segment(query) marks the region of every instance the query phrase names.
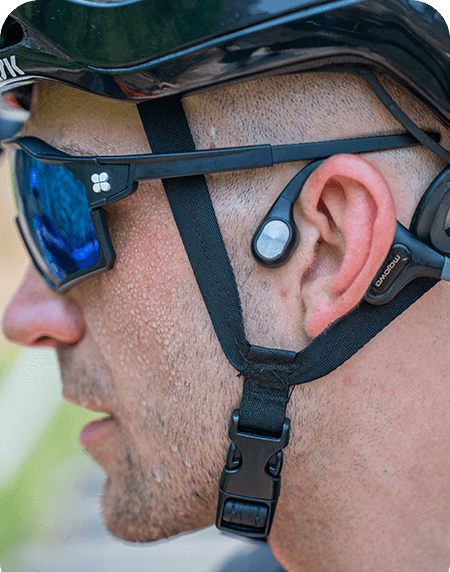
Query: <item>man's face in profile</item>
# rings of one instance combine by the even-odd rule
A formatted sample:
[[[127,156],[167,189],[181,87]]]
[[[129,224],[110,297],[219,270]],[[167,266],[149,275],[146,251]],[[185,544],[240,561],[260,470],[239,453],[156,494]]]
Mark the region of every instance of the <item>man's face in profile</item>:
[[[216,489],[227,445],[226,428],[215,420],[224,418],[224,392],[232,393],[237,387],[233,371],[219,351],[162,186],[159,181],[142,184],[134,196],[106,208],[106,215],[117,257],[114,271],[76,286],[64,299],[51,293],[34,270],[30,271],[17,299],[26,304],[30,296],[52,304],[53,323],[38,315],[29,342],[48,343],[53,336],[65,343],[56,344],[63,382],[63,396],[70,402],[112,416],[107,422],[96,423],[82,431],[82,444],[106,472],[107,478],[102,497],[102,505],[106,523],[113,533],[126,539],[147,541],[213,523],[216,505]],[[76,154],[136,154],[150,152],[135,105],[106,100],[69,88],[43,84],[38,87],[31,119],[26,128],[26,134],[36,135],[63,150]],[[62,304],[68,317],[62,326],[58,319]],[[226,389],[221,388],[224,373],[231,370]],[[218,383],[212,392],[211,379]],[[14,328],[19,328],[16,311]]]

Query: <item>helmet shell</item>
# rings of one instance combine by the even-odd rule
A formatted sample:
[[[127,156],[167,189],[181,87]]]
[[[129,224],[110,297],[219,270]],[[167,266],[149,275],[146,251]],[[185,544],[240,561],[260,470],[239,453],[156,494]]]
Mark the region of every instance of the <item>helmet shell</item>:
[[[264,75],[317,70],[331,66],[362,66],[388,75],[407,87],[431,108],[446,126],[450,126],[450,39],[444,19],[430,6],[414,0],[205,0],[176,1],[137,0],[98,2],[83,0],[36,0],[22,5],[11,14],[3,29],[3,46],[1,50],[0,90],[4,91],[40,78],[57,81],[104,96],[136,101],[176,94],[190,93]]]

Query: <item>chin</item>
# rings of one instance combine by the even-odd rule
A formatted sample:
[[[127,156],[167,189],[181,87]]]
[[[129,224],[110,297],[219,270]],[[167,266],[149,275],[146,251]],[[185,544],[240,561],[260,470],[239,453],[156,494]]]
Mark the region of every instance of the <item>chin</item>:
[[[212,525],[215,520],[215,511],[209,507],[205,510],[204,502],[195,507],[177,507],[177,501],[172,499],[168,504],[160,495],[148,491],[144,497],[135,486],[131,492],[128,486],[125,491],[117,489],[108,477],[102,489],[101,506],[103,521],[106,527],[113,536],[126,541],[138,543],[151,542],[171,537],[181,533],[197,530]],[[192,493],[192,498],[199,502],[196,494]]]

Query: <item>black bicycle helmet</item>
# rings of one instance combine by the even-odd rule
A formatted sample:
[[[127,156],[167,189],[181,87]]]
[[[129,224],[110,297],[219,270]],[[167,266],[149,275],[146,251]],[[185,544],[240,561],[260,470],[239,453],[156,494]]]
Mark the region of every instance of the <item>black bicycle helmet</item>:
[[[1,90],[41,78],[62,82],[94,93],[120,99],[140,100],[203,89],[271,72],[277,74],[295,70],[301,71],[339,64],[355,64],[385,73],[408,87],[450,126],[450,81],[446,72],[450,57],[448,30],[445,21],[432,7],[413,0],[281,0],[276,2],[260,0],[194,0],[188,3],[172,0],[162,3],[155,0],[124,0],[104,3],[86,0],[36,0],[21,5],[7,19],[2,29],[1,60]]]

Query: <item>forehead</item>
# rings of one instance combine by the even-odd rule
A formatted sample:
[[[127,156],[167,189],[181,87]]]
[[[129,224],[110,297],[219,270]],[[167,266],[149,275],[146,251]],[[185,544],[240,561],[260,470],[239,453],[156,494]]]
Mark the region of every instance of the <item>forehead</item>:
[[[237,84],[186,98],[184,103],[194,134],[208,146],[214,145],[214,139],[219,134],[225,145],[285,144],[352,137],[367,135],[368,123],[373,121],[374,114],[379,122],[387,124],[392,120],[390,114],[377,99],[363,80],[344,74],[321,72],[283,75],[263,78]]]
[[[132,103],[108,99],[60,84],[52,82],[40,82],[35,85],[30,119],[24,129],[24,135],[34,135],[63,150],[85,154],[128,154],[149,152],[149,148],[136,105]]]
[[[91,154],[118,154],[149,153],[149,147],[136,104],[105,98],[55,82],[40,81],[35,85],[31,117],[23,133],[36,135],[52,145],[70,153]],[[287,78],[280,78],[264,81],[252,81],[184,98],[184,108],[198,148],[243,145],[273,142],[273,136],[281,122],[286,126],[286,143],[293,137],[297,139],[302,129],[298,100],[298,84]],[[289,109],[294,111],[295,121],[291,124],[292,114],[286,113]]]
[[[376,123],[377,130],[393,123],[390,114],[374,96],[364,81],[343,74],[321,73],[307,73],[258,79],[183,98],[184,107],[197,148],[208,148],[269,143],[274,144],[321,140],[366,135],[368,122]],[[85,154],[128,154],[149,153],[149,147],[135,103],[108,99],[57,83],[40,81],[36,86],[33,99],[32,116],[24,134],[34,134],[63,150]],[[370,103],[371,114],[366,113]]]

